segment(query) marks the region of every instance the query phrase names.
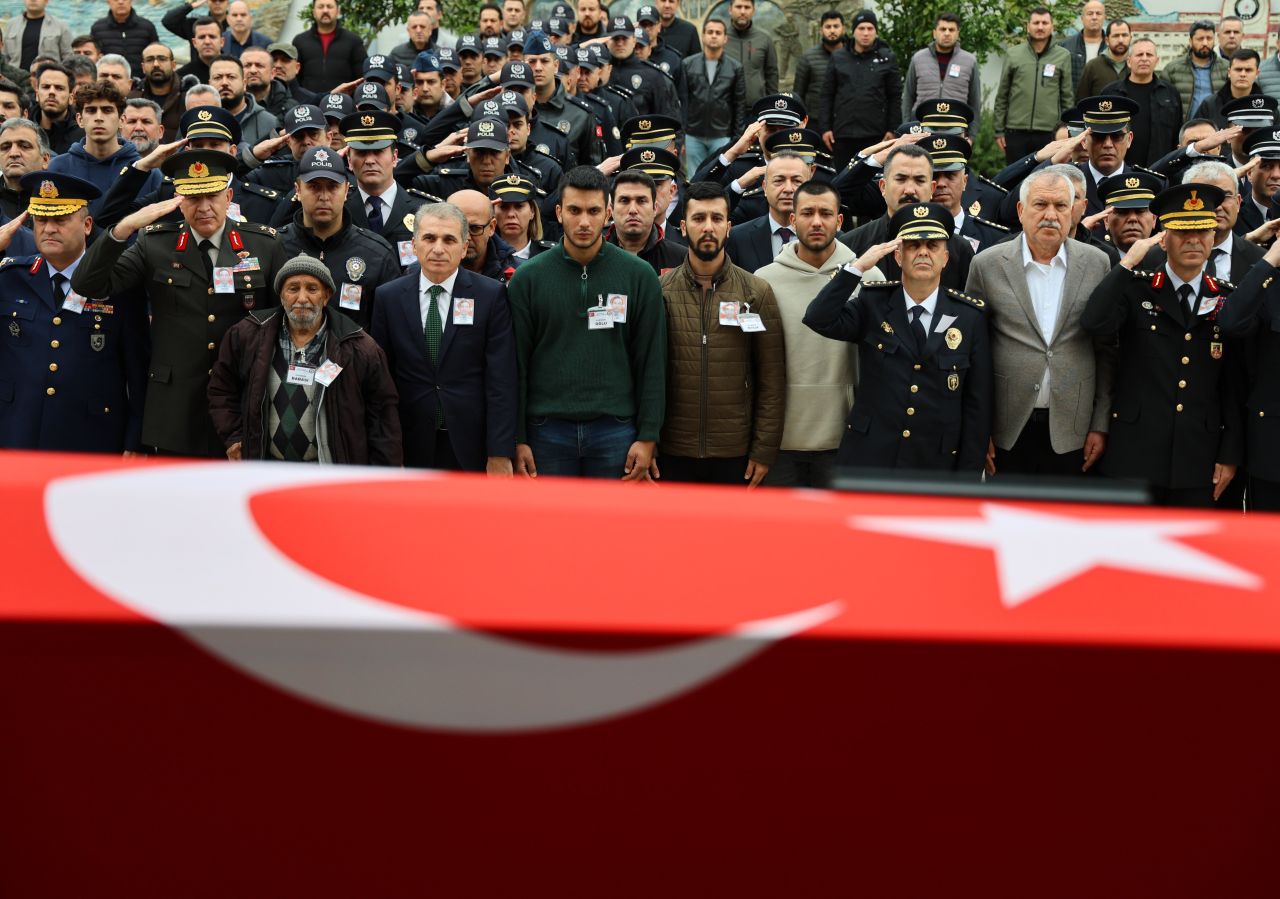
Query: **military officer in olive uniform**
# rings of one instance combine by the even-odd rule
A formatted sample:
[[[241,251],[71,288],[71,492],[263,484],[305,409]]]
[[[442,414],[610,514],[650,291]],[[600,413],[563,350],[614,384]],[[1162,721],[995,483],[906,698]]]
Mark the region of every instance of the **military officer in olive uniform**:
[[[273,228],[253,223],[236,223],[227,216],[233,193],[230,182],[237,161],[227,153],[192,149],[167,159],[162,170],[171,178],[177,195],[127,216],[95,241],[71,277],[71,288],[82,297],[121,295],[152,314],[152,350],[142,428],[142,443],[162,453],[220,458],[226,455],[209,416],[206,392],[210,373],[225,332],[249,310],[268,308],[278,303],[272,286],[275,273],[285,261],[285,250]],[[184,219],[179,223],[157,221],[177,209]],[[130,247],[127,241],[136,233],[137,241]]]
[[[141,195],[152,170],[177,153],[189,150],[202,149],[235,154],[241,138],[240,126],[234,115],[221,107],[199,106],[185,112],[180,121],[181,141],[161,145],[145,157],[123,168],[103,199],[96,222],[99,228],[110,228],[128,215],[156,203],[172,199],[175,195],[173,183],[166,178],[155,191]],[[229,215],[235,220],[268,223],[282,197],[276,190],[233,177],[231,188],[233,192]],[[175,212],[169,220],[177,222],[180,218]]]
[[[873,246],[836,274],[809,305],[803,323],[822,336],[859,344],[860,384],[837,455],[837,464],[884,469],[954,470],[978,477],[984,468],[991,423],[993,371],[984,302],[939,284],[948,256],[947,240],[955,226],[950,212],[936,203],[905,204],[889,221],[891,241]],[[903,270],[903,281],[862,282],[863,273],[892,252]]]
[[[1097,286],[1082,312],[1081,326],[1092,335],[1103,337],[1119,335],[1120,349],[1113,385],[1112,414],[1107,449],[1100,466],[1103,475],[1147,482],[1157,504],[1208,507],[1229,485],[1243,456],[1243,349],[1225,336],[1217,317],[1233,286],[1205,272],[1216,225],[1215,211],[1225,197],[1222,189],[1207,183],[1187,183],[1166,188],[1149,204],[1165,233],[1134,242],[1117,267]],[[1163,269],[1151,273],[1135,268],[1157,243],[1168,253]]]
[[[279,233],[289,260],[303,254],[317,259],[328,269],[337,288],[329,300],[330,309],[341,312],[367,329],[372,321],[372,303],[376,286],[400,277],[402,273],[396,250],[381,236],[352,223],[344,207],[350,190],[349,173],[341,156],[327,146],[308,148],[299,162],[294,191],[299,201],[293,218]]]
[[[141,434],[149,344],[145,306],[130,299],[114,295],[100,299],[81,296],[69,291],[69,280],[83,260],[87,238],[93,227],[86,204],[102,194],[93,184],[66,174],[35,170],[22,177],[20,184],[29,201],[27,212],[33,222],[38,254],[0,260],[0,446],[7,448],[116,453],[142,451]],[[22,228],[22,216],[0,229],[0,247],[8,248],[12,233]]]

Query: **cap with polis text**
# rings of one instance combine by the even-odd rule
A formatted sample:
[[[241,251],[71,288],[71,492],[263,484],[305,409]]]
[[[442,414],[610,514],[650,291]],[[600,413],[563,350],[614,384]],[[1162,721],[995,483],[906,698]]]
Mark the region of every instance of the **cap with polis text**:
[[[956,100],[926,100],[916,105],[913,111],[915,117],[928,132],[946,134],[967,132],[973,119],[973,110],[967,103]]]
[[[505,41],[502,37],[496,35],[486,36],[482,43],[482,55],[491,58],[505,58],[507,51],[507,45]]]
[[[599,68],[597,57],[586,48],[580,48],[575,50],[574,63],[578,66],[589,69],[593,71]]]
[[[390,101],[385,88],[379,83],[371,81],[361,84],[356,90],[356,94],[354,98],[356,110],[371,109],[385,111],[390,109]]]
[[[527,38],[527,31],[522,28],[515,28],[506,35],[507,48],[518,48],[523,49]]]
[[[348,180],[348,173],[344,160],[340,154],[328,147],[319,146],[310,148],[304,153],[298,163],[297,174],[298,181],[309,182],[318,178],[344,183]]]
[[[165,160],[161,167],[162,172],[171,178],[176,194],[183,196],[196,196],[217,193],[228,188],[237,164],[237,159],[229,154],[213,150],[187,150]]]
[[[395,78],[394,65],[390,59],[383,55],[373,55],[366,59],[363,66],[363,73],[366,80],[373,80],[385,83]]]
[[[963,170],[967,167],[972,147],[967,139],[956,134],[946,134],[936,133],[917,144],[929,153],[934,172],[950,172]]]
[[[467,34],[459,37],[455,49],[458,56],[460,56],[464,53],[471,53],[478,56],[481,55],[481,44],[479,35],[473,34]]]
[[[546,20],[544,29],[540,29],[551,35],[558,36],[565,36],[569,34],[569,24],[568,20],[557,17],[552,17]]]
[[[479,149],[501,151],[509,149],[507,126],[505,122],[498,119],[483,118],[472,122],[468,127],[467,139],[463,146],[467,149]]]
[[[636,22],[638,25],[649,24],[657,24],[661,22],[661,18],[655,6],[651,5],[641,5],[636,12]]]
[[[284,115],[283,126],[287,133],[291,135],[307,130],[322,130],[326,128],[326,122],[324,114],[318,107],[308,104],[302,104],[286,111]]]
[[[576,10],[571,6],[564,3],[557,3],[552,8],[549,16],[562,18],[570,22],[576,21]]]
[[[409,88],[413,87],[414,83],[413,75],[411,66],[398,62],[394,64],[396,72],[396,78],[398,82],[402,87]]]
[[[455,49],[445,47],[441,47],[436,49],[436,57],[439,63],[441,72],[458,72],[460,68]]]
[[[499,82],[504,89],[511,88],[533,88],[535,84],[531,67],[525,61],[509,61],[504,63],[500,71]]]
[[[1147,209],[1155,197],[1164,187],[1164,180],[1151,173],[1138,170],[1114,173],[1102,179],[1097,186],[1098,195],[1104,206],[1120,209]]]
[[[361,151],[380,150],[395,144],[399,137],[400,124],[397,116],[384,110],[361,110],[345,117],[339,122],[339,129],[348,146]]]
[[[339,120],[355,111],[355,102],[348,94],[327,94],[320,98],[319,103],[326,119]]]
[[[1195,182],[1172,185],[1159,192],[1150,203],[1150,211],[1155,214],[1161,227],[1166,230],[1211,230],[1217,227],[1216,211],[1225,198],[1225,192],[1215,185]]]
[[[511,116],[528,117],[528,106],[523,95],[514,91],[503,91],[500,95],[484,100],[473,110],[472,119],[490,118],[505,120]]]
[[[34,217],[56,217],[66,215],[86,207],[90,201],[97,199],[102,195],[101,190],[90,182],[64,173],[41,170],[30,172],[20,178],[20,188],[28,198],[27,212]]]
[[[763,97],[754,104],[751,111],[753,119],[771,125],[799,126],[808,115],[802,100],[788,94],[771,94]]]
[[[239,123],[231,112],[219,106],[206,106],[202,105],[188,110],[181,116],[179,130],[182,136],[189,141],[204,138],[222,140],[237,145],[241,139],[241,129]]]
[[[927,202],[906,205],[900,208],[889,221],[888,232],[891,237],[907,241],[940,239],[945,240],[950,238],[955,227],[955,219],[947,208],[937,203]]]
[[[615,16],[610,18],[607,32],[607,36],[611,38],[624,36],[634,38],[635,36],[635,27],[631,20],[625,16]]]

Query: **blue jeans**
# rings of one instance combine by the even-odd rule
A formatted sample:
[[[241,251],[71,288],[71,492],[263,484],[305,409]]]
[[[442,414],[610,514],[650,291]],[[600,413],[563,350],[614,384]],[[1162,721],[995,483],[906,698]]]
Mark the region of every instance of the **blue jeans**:
[[[715,149],[725,145],[728,141],[728,136],[706,138],[685,134],[686,177],[692,179],[698,168]]]
[[[544,475],[619,479],[623,477],[628,452],[637,435],[634,419],[605,416],[581,422],[542,416],[528,418],[527,435],[537,473]]]

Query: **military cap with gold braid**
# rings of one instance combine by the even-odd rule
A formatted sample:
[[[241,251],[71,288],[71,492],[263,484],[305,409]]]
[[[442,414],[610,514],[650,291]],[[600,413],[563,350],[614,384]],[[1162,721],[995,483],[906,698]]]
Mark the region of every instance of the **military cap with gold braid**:
[[[922,140],[919,145],[929,152],[934,172],[950,172],[965,169],[969,162],[971,147],[966,139],[956,134],[936,134]]]
[[[1135,170],[1113,174],[1103,179],[1097,184],[1098,195],[1104,205],[1120,209],[1146,209],[1164,186],[1164,180],[1148,172]]]
[[[237,165],[235,157],[220,151],[205,149],[183,151],[167,159],[162,165],[162,172],[173,180],[176,195],[184,196],[196,196],[216,193],[227,189]]]
[[[211,106],[198,106],[188,110],[181,117],[179,130],[182,137],[191,140],[210,138],[226,141],[237,145],[241,139],[241,127],[233,114],[221,107]]]
[[[628,148],[643,144],[668,144],[675,140],[681,128],[680,122],[675,118],[664,115],[648,115],[628,119],[622,126],[621,137],[624,147]]]
[[[768,137],[765,141],[765,148],[768,153],[791,152],[810,157],[816,156],[822,139],[814,130],[802,128],[792,128],[776,132]]]
[[[955,225],[955,219],[948,210],[940,204],[929,202],[906,205],[899,209],[889,221],[888,232],[891,236],[905,241],[916,240],[948,239],[952,235]]]
[[[520,203],[536,199],[536,187],[532,181],[517,174],[508,174],[498,178],[490,185],[489,194],[491,199],[495,199],[506,203]]]
[[[89,202],[101,196],[101,190],[88,181],[66,174],[41,170],[27,173],[20,180],[20,187],[29,197],[27,211],[30,215],[38,217],[53,217],[64,216],[86,207]]]
[[[344,117],[339,123],[339,130],[348,145],[358,150],[377,150],[392,146],[399,138],[399,119],[392,113],[381,110],[363,110]]]
[[[664,149],[647,147],[634,147],[623,154],[620,163],[620,169],[641,171],[656,179],[673,179],[679,167],[679,161],[676,155]]]
[[[967,132],[973,119],[973,109],[965,102],[954,100],[926,100],[917,104],[913,111],[914,116],[926,130],[932,133],[958,134]]]
[[[1217,228],[1215,212],[1225,198],[1225,192],[1214,185],[1194,182],[1171,186],[1160,192],[1150,204],[1150,211],[1156,215],[1161,226],[1166,230],[1204,230]]]
[[[1119,133],[1129,126],[1133,116],[1139,112],[1141,106],[1130,98],[1116,95],[1087,97],[1079,101],[1077,105],[1081,113],[1084,125],[1097,134]]]

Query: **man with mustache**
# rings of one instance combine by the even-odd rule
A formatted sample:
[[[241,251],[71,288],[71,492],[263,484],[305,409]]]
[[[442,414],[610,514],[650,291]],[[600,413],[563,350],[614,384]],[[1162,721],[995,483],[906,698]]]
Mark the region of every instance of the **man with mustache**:
[[[728,241],[727,251],[736,264],[750,272],[754,272],[774,261],[783,248],[794,239],[790,216],[794,208],[794,196],[797,189],[812,178],[812,169],[808,162],[796,153],[782,152],[770,159],[765,170],[763,185],[768,211],[765,215],[750,220],[735,228]]]
[[[1210,507],[1229,486],[1243,457],[1244,348],[1224,336],[1218,312],[1232,301],[1233,285],[1217,280],[1207,266],[1217,223],[1215,211],[1223,200],[1223,190],[1209,183],[1186,183],[1166,188],[1150,204],[1164,232],[1136,243],[1091,294],[1080,321],[1085,330],[1098,337],[1119,339],[1120,348],[1115,376],[1107,450],[1100,467],[1105,476],[1146,482],[1155,504]],[[1153,272],[1136,268],[1157,244],[1168,254],[1164,265]],[[1240,291],[1243,298],[1259,285]]]
[[[881,469],[956,471],[978,478],[983,468],[990,435],[992,378],[991,357],[984,301],[943,285],[954,221],[945,208],[933,203],[902,204],[886,225],[887,242],[876,244],[839,271],[810,303],[802,322],[821,336],[859,344],[860,383],[857,398],[845,424],[836,464]],[[902,281],[864,281],[864,275],[892,254]]]
[[[1072,182],[1057,172],[1037,171],[1020,185],[1018,209],[1022,235],[978,253],[971,267],[965,292],[987,298],[995,382],[991,444],[987,452],[987,474],[1008,473],[1067,476],[1089,470],[1100,459],[1105,446],[1115,352],[1114,342],[1090,336],[1080,326],[1080,316],[1091,292],[1111,270],[1107,254],[1071,238],[1075,192]],[[1150,176],[1123,175],[1111,199],[1118,205],[1149,202],[1160,180]]]
[[[304,254],[286,262],[275,276],[274,287],[283,305],[253,311],[229,330],[214,365],[207,392],[208,411],[229,459],[286,461],[306,463],[401,466],[403,457],[397,393],[384,352],[364,329],[344,316],[330,314],[327,307],[336,287],[325,265]]]
[[[1136,241],[1152,236],[1155,226],[1155,218],[1149,209],[1149,203],[1164,186],[1163,180],[1144,172],[1135,171],[1128,173],[1113,175],[1102,180],[1098,187],[1099,194],[1106,207],[1105,225],[1108,239],[1123,255]]]
[[[786,392],[785,348],[781,320],[771,286],[731,262],[724,248],[730,229],[729,202],[723,186],[706,181],[689,185],[683,226],[690,252],[682,265],[661,277],[668,325],[667,405],[655,473],[666,480],[758,486],[776,459],[782,437]]]
[[[164,135],[161,107],[153,101],[137,97],[127,98],[120,128],[121,137],[132,142],[140,157],[150,153],[158,146]]]

